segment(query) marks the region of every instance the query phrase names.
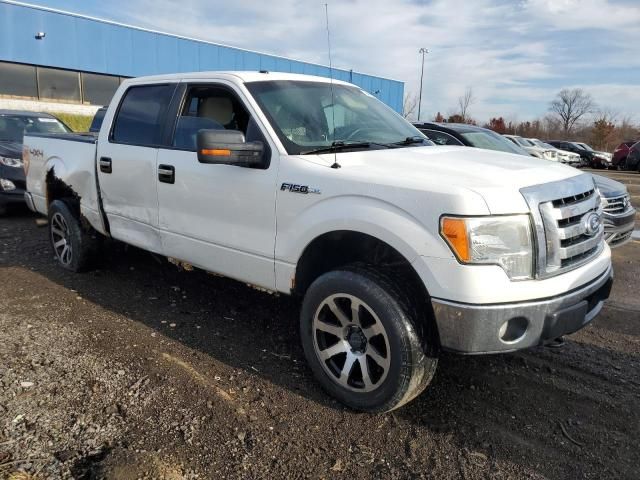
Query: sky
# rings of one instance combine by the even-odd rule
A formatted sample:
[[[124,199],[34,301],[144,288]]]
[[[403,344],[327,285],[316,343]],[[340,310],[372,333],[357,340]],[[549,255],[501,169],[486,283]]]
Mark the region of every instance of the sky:
[[[455,113],[458,100],[470,86],[473,90],[474,101],[469,109],[471,116],[481,122],[495,116],[521,121],[544,116],[553,97],[563,88],[583,88],[593,96],[598,106],[615,114],[620,119],[627,117],[640,122],[640,0],[320,0],[271,0],[259,2],[248,0],[112,0],[106,1],[30,0],[31,3],[166,32],[328,65],[324,3],[328,2],[333,66],[405,81],[405,95],[417,95],[420,88],[421,46],[430,50],[425,57],[422,102],[422,119],[433,117],[436,112]]]

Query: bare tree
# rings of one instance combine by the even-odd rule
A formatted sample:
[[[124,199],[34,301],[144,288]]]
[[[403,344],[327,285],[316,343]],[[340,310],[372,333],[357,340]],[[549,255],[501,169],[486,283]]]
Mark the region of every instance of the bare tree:
[[[467,87],[465,91],[464,95],[458,98],[458,103],[459,109],[458,114],[462,119],[464,124],[468,119],[468,115],[469,107],[475,102],[475,98],[473,94],[473,90],[472,87]]]
[[[418,105],[418,96],[414,93],[408,93],[404,95],[403,106],[403,117],[408,118],[413,115]]]
[[[640,137],[640,126],[637,124],[635,124],[632,117],[627,115],[627,116],[622,117],[619,127],[621,141],[627,141],[635,139]]]
[[[591,95],[580,88],[574,89],[564,89],[560,91],[550,105],[550,110],[560,121],[565,135],[569,133],[577,122],[584,116],[594,111],[595,107],[595,103]]]

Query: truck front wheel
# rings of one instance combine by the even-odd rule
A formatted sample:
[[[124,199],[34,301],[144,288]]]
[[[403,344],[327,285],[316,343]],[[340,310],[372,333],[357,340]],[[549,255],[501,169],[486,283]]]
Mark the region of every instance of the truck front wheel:
[[[48,210],[49,222],[49,238],[57,261],[63,268],[75,272],[85,271],[89,269],[96,257],[96,252],[99,247],[99,234],[88,226],[83,226],[78,216],[73,213],[70,207],[65,201],[55,200],[50,205]]]
[[[320,383],[327,392],[351,408],[371,412],[383,412],[395,409],[414,398],[427,387],[435,372],[437,357],[424,353],[435,349],[426,348],[420,334],[419,319],[408,297],[392,277],[371,267],[355,266],[323,274],[309,288],[305,296],[301,312],[301,337],[307,361]]]

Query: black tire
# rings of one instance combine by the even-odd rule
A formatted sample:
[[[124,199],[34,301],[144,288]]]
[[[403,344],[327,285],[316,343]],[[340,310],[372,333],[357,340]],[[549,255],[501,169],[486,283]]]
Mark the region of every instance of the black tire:
[[[49,239],[57,262],[64,268],[73,272],[83,272],[91,269],[96,264],[97,254],[101,245],[101,239],[99,233],[92,229],[89,225],[85,225],[81,222],[79,212],[75,212],[70,203],[63,200],[55,200],[49,205],[48,214],[49,221],[48,225]],[[61,246],[57,245],[61,240],[64,236],[66,243]],[[68,250],[64,251],[64,246],[68,246]]]
[[[308,363],[323,388],[332,396],[353,409],[371,412],[384,412],[393,410],[412,400],[425,389],[433,377],[437,364],[437,346],[428,337],[427,331],[406,292],[410,289],[401,288],[400,282],[389,273],[385,273],[368,266],[358,265],[323,274],[309,288],[303,300],[300,323],[302,343]],[[355,297],[361,316],[370,318],[378,331],[377,321],[381,324],[384,333],[367,337],[363,351],[355,350],[349,339],[359,334],[352,332],[354,314],[349,313],[349,320],[345,322],[326,323],[338,318],[326,302],[334,302],[333,306],[338,305],[338,301],[349,302],[349,308],[343,303],[342,312],[351,312],[352,301],[344,297]],[[353,373],[352,384],[345,386],[340,383],[338,370],[346,371],[347,358],[358,356],[347,376]],[[373,374],[385,369],[368,355],[383,351],[387,354],[383,358],[389,366],[377,379]],[[351,354],[346,350],[322,361],[319,356],[339,344],[345,345]],[[320,347],[322,337],[327,337],[339,340],[329,346]],[[327,325],[345,335],[341,338],[323,331]],[[364,391],[363,367],[366,371],[370,391]],[[357,325],[366,325],[365,319],[359,316]],[[317,331],[318,321],[324,326]],[[343,357],[345,362],[340,368],[340,361]],[[372,329],[363,327],[362,332]]]

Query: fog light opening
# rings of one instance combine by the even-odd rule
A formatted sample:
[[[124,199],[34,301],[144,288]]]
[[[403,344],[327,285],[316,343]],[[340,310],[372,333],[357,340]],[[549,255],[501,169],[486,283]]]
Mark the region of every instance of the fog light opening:
[[[514,343],[520,341],[524,336],[528,327],[528,320],[523,317],[514,317],[514,318],[507,320],[501,327],[499,331],[499,336],[502,341],[506,343]]]

